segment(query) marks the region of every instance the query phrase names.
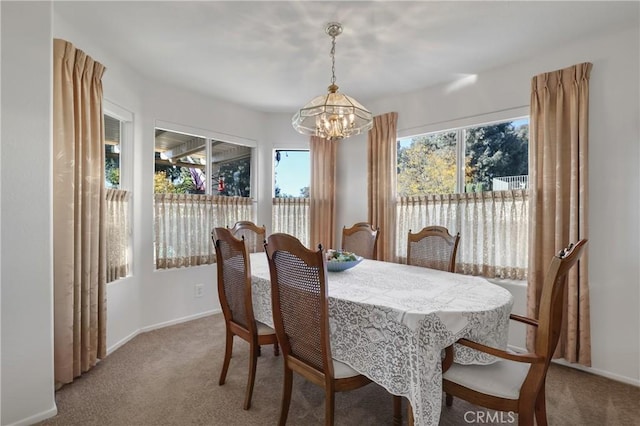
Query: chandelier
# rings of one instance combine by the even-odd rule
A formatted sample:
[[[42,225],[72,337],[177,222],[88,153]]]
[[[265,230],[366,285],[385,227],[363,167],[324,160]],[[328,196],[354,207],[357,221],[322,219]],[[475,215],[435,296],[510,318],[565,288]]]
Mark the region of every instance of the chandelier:
[[[332,22],[327,25],[325,31],[332,39],[332,47],[330,53],[332,64],[332,73],[331,84],[326,95],[321,95],[314,98],[296,113],[292,119],[292,125],[298,132],[308,135],[313,135],[327,139],[334,140],[347,138],[351,136],[360,134],[372,128],[373,124],[372,114],[357,101],[351,97],[338,92],[335,74],[335,55],[336,37],[342,33],[342,27],[340,23]]]

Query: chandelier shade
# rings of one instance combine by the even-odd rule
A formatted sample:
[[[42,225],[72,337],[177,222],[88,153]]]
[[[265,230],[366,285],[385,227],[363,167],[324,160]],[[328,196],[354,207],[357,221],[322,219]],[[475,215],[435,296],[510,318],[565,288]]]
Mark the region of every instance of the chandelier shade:
[[[328,88],[328,93],[314,98],[298,111],[292,118],[292,124],[295,130],[303,134],[316,136],[332,140],[344,139],[370,130],[373,125],[373,115],[357,101],[348,95],[338,92],[338,87],[335,83],[335,37],[343,31],[340,23],[329,23],[325,32],[332,37],[332,47],[331,51],[332,65],[332,75],[331,84]]]

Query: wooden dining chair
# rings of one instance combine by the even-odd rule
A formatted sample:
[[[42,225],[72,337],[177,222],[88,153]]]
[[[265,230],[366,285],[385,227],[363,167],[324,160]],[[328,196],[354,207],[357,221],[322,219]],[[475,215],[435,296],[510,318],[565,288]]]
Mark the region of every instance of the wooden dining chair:
[[[547,426],[545,394],[545,383],[547,371],[558,342],[562,326],[567,273],[579,259],[587,241],[583,238],[574,245],[570,245],[553,258],[543,283],[538,320],[512,314],[511,319],[524,323],[535,328],[535,350],[530,353],[516,353],[493,348],[462,338],[457,343],[500,358],[496,363],[488,365],[465,365],[453,364],[443,376],[443,389],[447,394],[446,405],[451,406],[454,396],[493,410],[514,412],[518,413],[518,425],[534,426],[534,415],[538,426]]]
[[[345,251],[352,252],[366,259],[376,259],[376,254],[377,242],[379,234],[379,228],[374,229],[368,222],[359,222],[349,228],[343,227],[342,234],[342,250]]]
[[[409,230],[407,242],[407,264],[451,272],[455,272],[455,265],[458,245],[460,237],[459,233],[454,236],[450,234],[447,228],[439,226],[429,226],[414,234]],[[394,420],[394,425],[398,425],[402,424],[402,398],[399,396],[394,396],[393,404]],[[453,359],[453,347],[450,346],[445,349],[442,364],[442,371],[446,371],[452,363]],[[409,425],[413,425],[413,418],[412,411],[409,405],[408,412],[408,419]]]
[[[427,226],[417,233],[413,233],[409,231],[407,242],[407,264],[419,266],[451,272],[455,272],[455,266],[458,246],[460,238],[459,233],[454,236],[450,234],[447,228],[439,226]]]
[[[264,243],[266,236],[266,228],[263,226],[257,226],[254,222],[248,221],[239,221],[229,228],[234,236],[238,238],[244,237],[245,243],[248,249],[249,253],[262,252],[264,251]]]
[[[211,232],[215,247],[217,267],[218,294],[225,322],[226,332],[225,355],[218,385],[224,385],[232,354],[234,336],[238,336],[249,343],[249,375],[245,394],[244,409],[250,408],[257,364],[261,345],[273,344],[275,356],[279,354],[277,336],[274,329],[254,319],[251,292],[250,258],[244,240],[235,238],[228,228],[216,228]]]
[[[370,379],[358,373],[347,365],[332,358],[330,343],[327,285],[327,270],[323,251],[321,245],[317,251],[309,250],[296,238],[287,234],[277,233],[269,236],[265,247],[270,270],[272,303],[274,324],[282,350],[284,361],[284,384],[279,425],[286,424],[291,399],[293,371],[325,390],[325,425],[334,425],[335,392],[349,391],[370,383]]]

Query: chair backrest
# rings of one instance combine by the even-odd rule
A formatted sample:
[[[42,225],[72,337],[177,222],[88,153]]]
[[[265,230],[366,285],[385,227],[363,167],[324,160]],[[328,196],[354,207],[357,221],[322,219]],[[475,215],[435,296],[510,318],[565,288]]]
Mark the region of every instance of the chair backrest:
[[[414,234],[409,230],[407,245],[407,264],[431,268],[451,272],[455,272],[455,265],[458,245],[460,238],[459,233],[452,237],[447,228],[439,226],[429,226]]]
[[[320,373],[333,377],[329,336],[326,267],[322,246],[316,251],[309,250],[296,238],[288,234],[276,233],[267,237],[266,252],[270,269],[272,296],[273,317],[276,333],[284,355],[296,358]]]
[[[249,253],[262,252],[264,251],[264,243],[266,235],[266,228],[263,226],[261,227],[250,221],[239,221],[234,224],[234,226],[229,228],[234,236],[238,238],[244,237],[245,243],[248,249]]]
[[[352,252],[367,259],[376,259],[376,254],[377,242],[379,234],[379,229],[374,229],[368,222],[359,222],[349,228],[343,227],[342,234],[342,250]]]
[[[212,232],[212,238],[215,247],[217,266],[218,293],[225,320],[233,322],[255,334],[256,327],[253,312],[251,294],[251,279],[250,260],[244,240],[235,238],[228,228],[215,228]]]
[[[539,306],[538,325],[536,332],[535,353],[545,357],[549,363],[556,348],[561,333],[565,300],[565,288],[569,271],[580,258],[588,239],[583,239],[574,244],[570,244],[567,248],[560,251],[552,260],[544,280]]]

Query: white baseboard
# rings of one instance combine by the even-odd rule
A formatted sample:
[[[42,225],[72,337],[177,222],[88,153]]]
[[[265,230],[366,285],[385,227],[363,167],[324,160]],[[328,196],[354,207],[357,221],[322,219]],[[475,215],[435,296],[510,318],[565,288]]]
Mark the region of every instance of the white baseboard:
[[[551,362],[565,366],[597,375],[613,380],[635,386],[640,388],[640,380],[631,378],[606,371],[590,367],[583,366],[579,364],[571,363],[563,359],[555,359]]]
[[[215,309],[213,310],[207,311],[196,314],[183,317],[159,323],[141,328],[138,332],[146,332],[182,323],[212,315],[222,311],[219,309]]]
[[[213,310],[207,311],[192,315],[144,327],[135,331],[129,335],[119,341],[107,349],[107,355],[109,355],[122,346],[138,335],[146,332],[193,320],[219,313],[221,313],[221,309],[215,309]]]
[[[54,417],[57,413],[57,407],[54,402],[53,407],[43,412],[34,415],[29,417],[10,424],[5,426],[29,426],[49,418]]]
[[[140,334],[140,330],[136,330],[129,335],[117,342],[113,345],[111,347],[107,348],[107,356],[109,355],[122,346],[128,342],[139,334]]]
[[[631,378],[595,368],[583,366],[579,364],[569,362],[564,359],[553,359],[552,362],[561,365],[596,375],[604,377],[609,379],[638,387],[640,387],[640,380]],[[512,345],[508,345],[509,349],[510,349],[516,352],[526,352],[528,351],[524,348],[517,347]]]

